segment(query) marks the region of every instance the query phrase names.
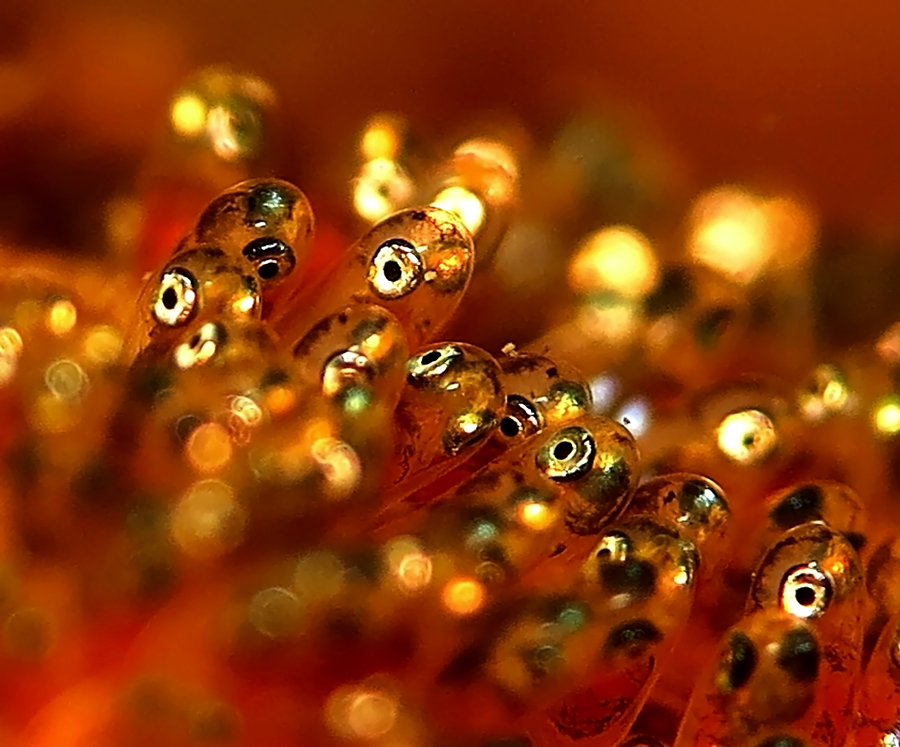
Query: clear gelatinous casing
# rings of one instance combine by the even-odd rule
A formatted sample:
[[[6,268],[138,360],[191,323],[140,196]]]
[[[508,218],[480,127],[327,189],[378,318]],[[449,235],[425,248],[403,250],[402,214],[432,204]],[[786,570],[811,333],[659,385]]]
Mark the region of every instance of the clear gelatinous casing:
[[[852,674],[843,668],[857,652],[847,649],[845,643],[828,638],[815,624],[777,608],[763,608],[749,614],[726,633],[711,670],[699,679],[676,741],[676,747],[725,747],[749,745],[760,747],[778,744],[838,747],[844,744],[851,723],[850,702],[846,699],[858,670]],[[778,742],[775,737],[780,735],[803,741]]]
[[[768,511],[770,541],[764,544],[768,545],[781,533],[801,524],[814,521],[821,521],[843,534],[858,552],[866,545],[867,532],[865,508],[854,490],[848,486],[834,481],[818,480],[794,485],[779,492],[767,499],[766,504]]]
[[[536,440],[534,461],[537,468],[547,479],[564,486],[565,523],[568,531],[576,535],[590,535],[596,533],[627,504],[638,479],[639,455],[633,438],[625,427],[603,416],[586,416],[539,436]]]
[[[721,559],[728,550],[731,533],[731,511],[723,490],[708,478],[693,473],[674,473],[651,478],[637,487],[628,507],[626,516],[650,515],[676,526],[685,537],[695,543],[702,556],[697,582],[698,592],[688,625],[692,634],[683,636],[661,666],[661,675],[647,703],[648,721],[646,725],[653,734],[667,740],[674,738],[677,721],[688,700],[696,678],[695,662],[709,659],[724,627],[720,617],[723,604]]]
[[[109,450],[120,476],[151,495],[172,498],[182,495],[194,481],[203,478],[220,478],[227,473],[231,491],[238,495],[254,480],[242,458],[242,448],[260,433],[260,427],[274,421],[281,422],[270,403],[288,378],[289,361],[279,361],[273,339],[260,324],[221,319],[217,321],[195,320],[179,330],[166,351],[151,349],[154,355],[143,355],[132,367],[127,376],[128,396],[123,399],[111,425]],[[115,480],[102,483],[115,494],[105,498],[118,501],[132,493],[115,489]],[[114,442],[129,442],[128,450],[117,449]]]
[[[405,210],[387,217],[375,225],[349,250],[322,287],[305,288],[284,301],[273,320],[273,329],[285,340],[299,340],[320,319],[350,303],[370,303],[382,305],[394,314],[403,326],[412,351],[434,337],[453,314],[465,293],[472,272],[474,253],[471,235],[456,216],[438,208],[425,207]]]
[[[246,266],[257,279],[263,299],[265,316],[271,315],[270,307],[275,296],[282,297],[288,289],[295,287],[300,279],[311,249],[315,224],[312,208],[303,192],[289,182],[270,178],[244,181],[221,193],[204,208],[195,222],[192,230],[175,251],[174,258],[198,246],[215,246],[223,250],[239,266]]]
[[[539,465],[539,459],[547,444],[537,439],[487,465],[449,494],[433,499],[427,515],[413,515],[408,525],[432,552],[447,555],[456,576],[469,576],[481,585],[486,598],[478,611],[483,613],[489,606],[490,594],[494,588],[508,587],[567,536],[566,523],[569,491],[590,484],[594,470],[603,471],[602,456],[575,454],[567,465],[558,464],[557,479],[549,477]],[[606,486],[604,519],[608,521],[627,499],[633,486],[630,481]],[[577,426],[581,442],[595,444],[602,451],[605,433],[613,424],[603,418]],[[567,466],[571,483],[562,475]],[[548,442],[556,434],[548,433]]]
[[[501,380],[506,396],[506,403],[502,413],[496,437],[507,447],[523,441],[546,427],[552,427],[589,413],[592,401],[590,387],[578,371],[570,366],[559,364],[548,358],[535,354],[512,351],[498,359],[501,369]]]
[[[369,304],[361,304],[348,307],[324,318],[290,349],[302,379],[318,383],[322,393],[328,399],[343,402],[347,407],[364,406],[369,400],[376,398],[391,411],[396,404],[405,380],[408,349],[404,332],[396,318],[384,308]]]
[[[529,719],[529,733],[543,744],[582,744],[594,747],[613,747],[627,734],[659,675],[660,670],[688,621],[692,606],[700,558],[697,546],[682,536],[671,524],[646,516],[636,516],[615,524],[605,532],[584,563],[582,580],[572,591],[587,603],[591,622],[602,634],[599,647],[582,651],[586,669],[569,684],[579,686],[550,706],[546,713]]]
[[[705,564],[711,564],[713,560],[723,549],[730,514],[730,510],[724,491],[711,480],[700,475],[689,473],[673,473],[652,478],[642,483],[635,491],[629,504],[628,515],[649,514],[675,525],[683,535],[693,541],[702,552]]]
[[[863,674],[856,709],[856,745],[872,745],[879,747],[889,747],[900,735],[900,616],[894,615],[884,628]]]
[[[498,478],[496,471],[484,470],[446,500],[432,509],[417,528],[417,534],[431,551],[451,557],[454,575],[469,576],[484,586],[487,594],[500,587],[510,587],[536,558],[550,549],[562,526],[560,490],[537,481],[525,481],[521,483]]]
[[[465,461],[441,479],[441,485],[454,485],[465,479],[506,450],[520,445],[545,428],[551,428],[587,414],[591,411],[591,389],[575,369],[565,364],[560,365],[545,357],[529,353],[518,353],[511,345],[504,348],[504,355],[497,359],[501,369],[500,382],[505,395],[505,402],[498,414],[499,421],[493,430],[490,443],[472,458]],[[426,496],[410,496],[410,502],[414,504],[431,500]]]
[[[781,487],[797,467],[800,422],[790,416],[786,400],[780,396],[777,384],[754,379],[729,382],[701,393],[693,407],[693,433],[679,431],[676,421],[664,447],[670,454],[659,454],[662,472],[701,472],[713,479],[726,490],[733,513],[731,523],[734,536],[756,537],[768,520],[765,502],[759,498],[772,492],[773,484]],[[730,543],[729,552],[733,568],[749,571],[759,558],[759,547],[750,541]]]
[[[260,532],[277,532],[283,544],[294,547],[319,540],[333,532],[340,534],[350,530],[339,528],[334,520],[317,525],[311,518],[337,515],[357,529],[369,521],[379,505],[379,477],[391,452],[390,425],[390,410],[374,399],[359,407],[347,400],[337,407],[315,396],[306,399],[302,389],[298,398],[303,404],[293,412],[285,423],[269,428],[250,443],[248,458],[255,478],[263,488],[256,495]]]
[[[553,542],[563,541],[562,535],[590,535],[599,531],[627,504],[638,478],[638,452],[633,439],[624,427],[603,416],[587,416],[554,429],[547,430],[484,467],[455,491],[456,500],[469,503],[474,497],[494,503],[504,501],[527,487],[542,495],[552,496],[554,527],[559,519],[563,524],[553,532]],[[421,490],[430,503],[437,497]]]
[[[630,499],[639,477],[639,455],[633,437],[623,426],[604,416],[587,415],[577,419],[546,430],[507,453],[481,470],[457,491],[477,493],[482,485],[500,494],[512,494],[515,488],[525,485],[538,486],[541,491],[557,495],[555,512],[561,520],[565,532],[554,537],[555,542],[572,540],[576,546],[584,542],[583,538],[597,533],[624,509]]]
[[[756,569],[747,604],[747,611],[768,607],[781,608],[801,618],[816,620],[819,627],[825,630],[833,630],[849,640],[859,640],[859,624],[865,597],[865,587],[861,563],[853,546],[840,532],[821,522],[811,522],[789,529],[769,548]]]
[[[146,489],[165,499],[187,497],[196,480],[217,480],[227,487],[213,492],[247,508],[246,534],[265,538],[270,548],[308,544],[312,532],[325,530],[309,520],[311,516],[332,517],[354,502],[357,507],[372,497],[384,460],[390,452],[389,424],[390,410],[370,391],[361,398],[323,398],[321,381],[308,382],[295,374],[293,361],[278,348],[263,325],[200,320],[187,325],[166,359],[142,358],[130,372],[133,391],[115,424],[116,438],[132,440],[133,446],[122,458],[128,461],[124,472]],[[201,499],[187,501],[192,507],[207,505],[210,491],[206,490]]]
[[[186,374],[189,371],[199,372],[204,368],[226,373],[230,380],[229,386],[251,388],[253,382],[274,366],[287,364],[287,360],[279,355],[277,343],[267,328],[258,321],[224,316],[217,319],[198,319],[191,321],[178,330],[178,336],[168,351],[168,358],[143,358],[148,365],[156,364],[181,372],[181,379],[189,375],[199,379],[203,373]]]
[[[246,266],[242,266],[219,247],[207,246],[189,250],[170,260],[161,271],[151,276],[138,301],[137,317],[132,327],[129,343],[129,353],[151,358],[165,358],[169,356],[174,345],[180,343],[184,327],[189,323],[224,320],[249,321],[260,319],[261,303],[258,280]]]
[[[340,532],[339,525],[357,525],[370,519],[365,510],[373,501],[383,463],[390,453],[390,411],[374,394],[360,402],[351,397],[329,400],[321,395],[321,383],[310,384],[294,375],[292,361],[278,350],[261,325],[230,325],[209,321],[174,348],[174,363],[165,368],[144,361],[132,371],[133,397],[117,418],[113,434],[132,443],[119,470],[134,487],[113,498],[120,501],[140,492],[170,508],[170,523],[175,545],[191,556],[216,557],[240,544],[249,552],[267,554],[304,547]]]
[[[592,502],[595,531],[612,518],[629,497],[637,474],[629,471],[635,452],[615,441],[618,425],[600,416],[548,432],[486,466],[448,495],[434,499],[426,514],[413,514],[400,530],[393,524],[389,530],[416,536],[433,569],[426,603],[420,606],[421,626],[432,633],[423,637],[423,672],[430,672],[435,662],[446,661],[451,651],[469,639],[517,594],[515,585],[561,543],[569,540],[568,510],[587,498]],[[568,460],[556,459],[549,470],[543,463],[549,450],[567,440],[573,446]],[[580,572],[576,566],[557,586],[562,589]],[[608,480],[609,466],[616,459],[615,479]],[[622,470],[628,475],[620,482]]]
[[[395,414],[395,457],[388,466],[384,479],[387,502],[395,501],[438,477],[470,457],[475,450],[483,445],[497,423],[504,402],[498,363],[491,355],[475,346],[463,343],[445,343],[424,348],[407,361],[406,380]]]
[[[290,360],[279,359],[273,338],[259,322],[251,323],[223,317],[192,320],[173,331],[166,347],[153,346],[133,364],[127,376],[128,396],[123,399],[110,429],[111,439],[130,442],[131,448],[123,451],[110,444],[110,452],[123,466],[124,473],[148,489],[176,496],[194,471],[205,475],[226,469],[239,446],[247,443],[266,422],[278,420],[286,395],[277,398],[277,393],[287,391],[285,385],[290,379]]]
[[[591,703],[599,719],[605,713],[625,730],[639,709],[638,694],[643,697],[656,674],[654,660],[662,645],[669,647],[690,611],[697,560],[696,548],[670,527],[645,518],[617,525],[604,534],[578,576],[561,588],[525,598],[513,612],[496,618],[482,639],[461,652],[439,679],[431,707],[435,717],[457,725],[459,733],[499,733],[575,688],[587,687],[600,692],[584,695],[584,703]],[[540,716],[527,719],[528,726],[552,745],[566,730],[575,731],[582,716],[580,736],[587,736],[587,729],[599,722],[574,705],[570,710],[551,709],[552,718],[565,723],[556,728]]]
[[[830,665],[836,670],[827,681],[834,695],[828,698],[828,708],[841,714],[840,719],[834,718],[834,730],[825,744],[841,745],[852,725],[846,716],[854,699],[861,659],[866,593],[861,563],[853,547],[844,535],[822,522],[812,522],[792,528],[770,547],[756,569],[747,603],[747,611],[774,608],[781,609],[812,624],[820,635]]]
[[[478,137],[470,139],[457,146],[448,162],[439,168],[440,178],[427,199],[433,205],[457,214],[474,238],[477,250],[476,266],[489,266],[509,225],[513,211],[518,201],[519,181],[519,169],[516,156],[508,146],[499,140]]]

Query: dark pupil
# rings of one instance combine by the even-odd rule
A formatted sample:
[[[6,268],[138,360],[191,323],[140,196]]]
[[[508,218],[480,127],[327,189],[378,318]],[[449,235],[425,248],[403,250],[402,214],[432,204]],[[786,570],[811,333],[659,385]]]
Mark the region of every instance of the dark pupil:
[[[163,291],[162,298],[162,304],[169,310],[173,310],[176,306],[178,302],[178,295],[175,289],[170,286]]]
[[[795,593],[795,598],[798,603],[803,606],[811,606],[815,601],[815,590],[808,586],[804,586],[797,589]]]
[[[780,668],[796,680],[809,682],[815,680],[819,671],[819,651],[817,642],[807,629],[795,629],[786,634],[777,656],[777,661]]]
[[[503,418],[500,424],[500,430],[503,435],[509,438],[512,438],[518,435],[521,431],[521,427],[517,420],[510,416],[508,416]]]
[[[421,360],[422,364],[427,365],[435,363],[440,357],[440,351],[434,350],[429,352],[422,356]],[[385,267],[385,274],[387,275],[388,266],[392,264],[396,266],[396,263],[390,261]],[[394,281],[394,278],[388,278]]]
[[[293,270],[295,259],[293,251],[289,245],[275,237],[260,237],[249,242],[242,251],[243,256],[256,265],[256,271],[261,279],[272,279],[280,274],[286,274]]]
[[[729,678],[731,687],[736,689],[747,683],[756,667],[756,652],[752,642],[747,635],[741,632],[736,632],[731,636],[730,644]]]
[[[399,263],[393,259],[384,264],[383,270],[384,275],[389,282],[398,282],[402,276],[402,269]]]
[[[259,277],[265,280],[270,280],[276,277],[279,272],[279,266],[277,261],[272,259],[262,261],[257,269]]]
[[[575,449],[574,445],[568,441],[562,441],[555,446],[553,450],[553,456],[559,460],[564,460],[570,457],[574,453]]]

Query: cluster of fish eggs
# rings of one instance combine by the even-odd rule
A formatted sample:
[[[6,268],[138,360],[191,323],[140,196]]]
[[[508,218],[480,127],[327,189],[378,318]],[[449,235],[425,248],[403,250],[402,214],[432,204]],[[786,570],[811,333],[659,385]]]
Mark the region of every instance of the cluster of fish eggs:
[[[313,210],[301,190],[276,178],[241,182],[210,201],[169,256],[150,272],[134,306],[120,302],[132,289],[130,279],[12,259],[0,287],[0,449],[2,453],[0,739],[11,744],[118,745],[270,744],[470,747],[694,745],[767,747],[900,745],[900,597],[892,590],[900,559],[889,509],[882,528],[868,524],[867,511],[888,505],[882,491],[864,501],[842,479],[860,486],[875,457],[854,464],[856,437],[884,462],[899,426],[890,400],[879,400],[872,418],[856,418],[843,368],[821,363],[789,399],[753,384],[708,392],[691,416],[673,417],[669,429],[638,434],[607,414],[597,379],[585,377],[552,349],[490,351],[440,337],[462,303],[476,268],[489,262],[507,223],[515,177],[496,150],[482,144],[457,151],[451,173],[421,205],[388,211],[412,197],[382,154],[366,162],[356,208],[372,224],[353,245],[322,262],[315,259]],[[706,305],[688,302],[673,313],[695,331],[717,326],[722,306],[707,286]],[[675,336],[666,350],[675,372],[696,370],[705,344]],[[821,424],[845,415],[840,435]]]

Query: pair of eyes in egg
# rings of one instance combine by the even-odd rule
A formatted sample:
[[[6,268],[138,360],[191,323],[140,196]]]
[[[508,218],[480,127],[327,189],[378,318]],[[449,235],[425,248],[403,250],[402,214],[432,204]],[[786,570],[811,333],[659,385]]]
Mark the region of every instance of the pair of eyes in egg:
[[[786,633],[775,649],[776,661],[779,668],[795,682],[810,682],[816,679],[819,670],[820,658],[819,644],[809,629],[799,626]],[[748,683],[758,666],[759,654],[756,646],[750,637],[741,630],[732,632],[727,641],[727,653],[721,665],[719,687],[729,692],[740,689]]]
[[[539,469],[554,481],[563,482],[584,477],[593,467],[597,452],[595,439],[589,430],[580,426],[570,426],[559,430],[546,441],[536,456],[536,462]],[[466,355],[463,349],[453,343],[432,348],[412,358],[407,365],[409,384],[415,387],[424,387],[443,378],[465,362]],[[506,423],[527,408],[534,413],[535,429],[526,435],[531,435],[540,428],[536,408],[523,397],[516,397],[515,402],[519,407],[501,420],[499,425],[500,431],[504,436],[511,438],[521,434],[517,423],[510,426]]]
[[[176,266],[164,271],[156,288],[151,310],[154,318],[159,324],[168,327],[178,327],[189,321],[196,313],[199,300],[200,284],[194,273],[183,267]],[[243,257],[252,264],[256,276],[263,284],[271,287],[290,275],[294,268],[296,261],[293,250],[284,242],[274,237],[262,237],[249,242],[242,251]]]
[[[381,243],[372,258],[367,275],[367,282],[377,297],[387,300],[401,298],[416,288],[425,276],[424,264],[417,249],[408,241],[396,238]],[[182,326],[194,316],[198,308],[199,282],[192,272],[182,267],[174,267],[163,272],[155,292],[151,314],[159,324],[168,327]],[[293,250],[284,242],[274,237],[263,237],[250,242],[241,253],[253,265],[256,275],[264,286],[272,287],[293,273],[296,261]]]

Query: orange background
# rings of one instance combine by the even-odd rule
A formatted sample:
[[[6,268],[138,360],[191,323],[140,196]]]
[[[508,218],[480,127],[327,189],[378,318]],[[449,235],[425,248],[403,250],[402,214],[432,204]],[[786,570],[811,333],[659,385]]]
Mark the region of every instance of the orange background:
[[[401,109],[439,128],[486,107],[513,112],[539,128],[559,101],[577,95],[625,104],[654,128],[683,160],[692,190],[725,180],[774,180],[808,195],[830,221],[872,224],[893,236],[900,196],[900,5],[894,0],[839,1],[785,0],[730,1],[470,0],[363,0],[231,2],[208,0],[61,1],[2,0],[0,12],[0,163],[6,186],[0,189],[0,224],[15,232],[44,231],[48,240],[75,240],[90,234],[86,226],[48,227],[41,216],[55,200],[97,202],[133,177],[141,156],[157,137],[171,92],[194,67],[222,62],[263,75],[280,94],[298,181],[326,166],[340,148],[346,149],[365,116],[376,110]]]

